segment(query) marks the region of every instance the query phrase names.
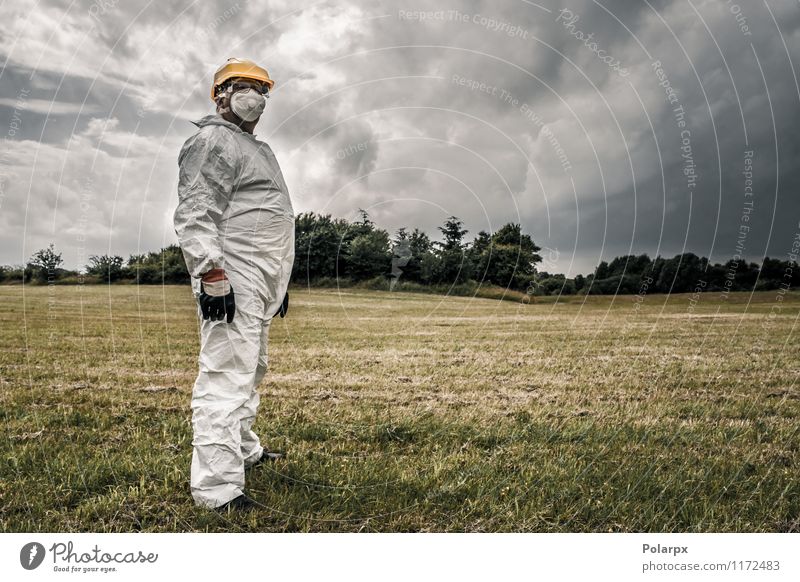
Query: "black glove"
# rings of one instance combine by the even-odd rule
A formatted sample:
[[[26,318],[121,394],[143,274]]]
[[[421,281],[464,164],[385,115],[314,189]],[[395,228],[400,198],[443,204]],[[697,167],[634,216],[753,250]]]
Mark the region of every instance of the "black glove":
[[[285,295],[281,305],[278,310],[273,316],[273,318],[279,315],[282,318],[284,318],[288,311],[289,305],[289,296],[288,291]]]
[[[232,323],[235,313],[235,298],[233,289],[230,285],[222,269],[215,269],[204,275],[201,281],[201,292],[199,298],[203,319],[209,319],[212,321],[221,321],[227,317],[227,323]],[[224,289],[228,289],[229,293],[222,295]],[[206,284],[208,289],[211,293],[206,293]]]

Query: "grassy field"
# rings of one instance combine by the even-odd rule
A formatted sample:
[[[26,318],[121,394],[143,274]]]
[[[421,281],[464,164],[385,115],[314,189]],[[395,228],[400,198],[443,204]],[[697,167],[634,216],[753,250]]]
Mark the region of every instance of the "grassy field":
[[[800,512],[800,423],[799,294],[733,294],[726,300],[709,292],[695,302],[687,295],[551,300],[528,305],[482,299],[361,291],[294,290],[288,319],[274,321],[270,344],[271,372],[263,386],[257,431],[268,446],[288,451],[288,459],[248,474],[248,491],[266,508],[249,515],[222,516],[193,506],[188,486],[191,450],[190,395],[195,376],[198,342],[194,303],[188,287],[0,287],[1,345],[0,531],[672,531],[798,531]]]

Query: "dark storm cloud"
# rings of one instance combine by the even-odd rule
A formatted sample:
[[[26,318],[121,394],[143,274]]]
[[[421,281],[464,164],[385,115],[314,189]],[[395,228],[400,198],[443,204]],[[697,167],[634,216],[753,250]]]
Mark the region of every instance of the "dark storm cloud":
[[[800,62],[800,9],[791,2],[650,1],[473,2],[401,3],[370,1],[344,3],[248,2],[168,3],[124,2],[18,4],[2,8],[13,30],[0,38],[0,53],[5,61],[0,88],[0,131],[14,128],[2,166],[2,263],[18,263],[53,239],[74,267],[86,253],[148,251],[174,240],[171,223],[178,148],[194,127],[188,122],[210,112],[209,83],[215,67],[232,55],[263,61],[278,82],[257,135],[270,142],[283,166],[298,211],[315,210],[352,218],[360,207],[369,209],[378,224],[389,229],[419,226],[436,236],[436,226],[451,213],[461,217],[472,234],[518,220],[548,252],[549,271],[588,272],[600,259],[630,252],[671,255],[686,250],[724,260],[735,253],[745,225],[744,254],[750,258],[785,255],[798,228],[798,88],[794,63]],[[753,197],[745,196],[743,169],[748,151],[752,151]],[[682,128],[675,107],[683,107]]]

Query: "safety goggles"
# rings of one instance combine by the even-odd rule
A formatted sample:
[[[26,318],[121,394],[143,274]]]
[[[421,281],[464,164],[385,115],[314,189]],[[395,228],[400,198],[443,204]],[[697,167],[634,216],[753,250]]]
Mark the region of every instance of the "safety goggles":
[[[242,81],[234,81],[230,83],[231,91],[234,92],[247,90],[252,89],[258,92],[265,97],[269,97],[269,87],[265,84],[253,83]]]

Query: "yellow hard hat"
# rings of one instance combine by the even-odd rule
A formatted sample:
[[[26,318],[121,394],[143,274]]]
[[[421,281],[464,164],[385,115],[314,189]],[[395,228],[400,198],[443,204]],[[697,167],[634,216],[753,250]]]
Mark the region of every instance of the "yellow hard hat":
[[[215,101],[215,91],[217,87],[226,81],[232,78],[245,78],[260,81],[266,84],[271,91],[274,84],[266,69],[262,68],[252,61],[247,59],[229,58],[224,65],[217,70],[214,76],[214,81],[211,90],[211,100]]]

